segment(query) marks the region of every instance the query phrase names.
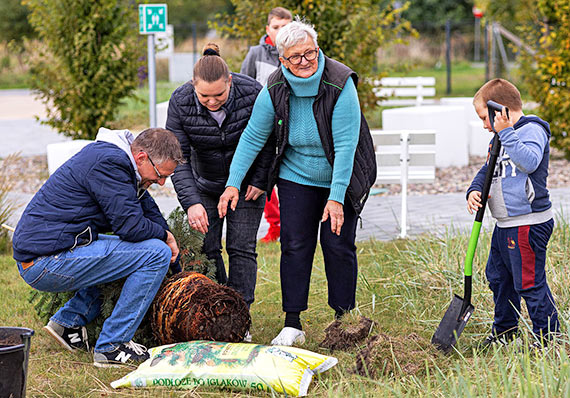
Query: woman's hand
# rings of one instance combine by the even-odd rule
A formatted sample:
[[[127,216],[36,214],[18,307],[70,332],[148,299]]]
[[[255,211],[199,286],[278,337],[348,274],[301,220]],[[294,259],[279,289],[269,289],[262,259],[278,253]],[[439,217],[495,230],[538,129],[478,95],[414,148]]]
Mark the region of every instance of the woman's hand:
[[[199,203],[193,205],[187,210],[188,220],[190,227],[204,234],[208,233],[208,229],[209,223],[207,213],[203,205]]]
[[[328,200],[324,210],[321,222],[325,222],[330,216],[331,230],[334,234],[339,236],[341,231],[342,226],[344,222],[344,218],[343,205],[340,203],[332,200]]]
[[[481,202],[481,192],[479,191],[471,191],[468,196],[467,203],[467,208],[470,214],[473,214],[473,211],[477,212],[482,205]]]
[[[246,201],[253,200],[257,200],[265,191],[262,190],[252,185],[249,185],[246,192],[245,199]]]
[[[239,190],[235,187],[228,186],[220,197],[218,205],[218,209],[219,217],[221,218],[226,217],[228,204],[229,204],[232,211],[235,211],[239,198]]]
[[[499,132],[508,127],[513,127],[513,123],[509,116],[507,116],[506,109],[504,106],[501,111],[502,112],[495,111],[495,115],[494,124],[495,131]]]

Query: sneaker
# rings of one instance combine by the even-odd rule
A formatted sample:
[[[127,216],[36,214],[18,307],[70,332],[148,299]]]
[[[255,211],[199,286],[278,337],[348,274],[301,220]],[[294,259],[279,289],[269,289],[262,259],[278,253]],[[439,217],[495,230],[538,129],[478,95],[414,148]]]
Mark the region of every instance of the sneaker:
[[[480,348],[487,348],[491,346],[496,345],[507,346],[515,340],[517,336],[517,331],[508,331],[497,335],[492,333],[485,338],[480,344]]]
[[[272,340],[271,345],[292,346],[293,344],[297,344],[302,345],[305,341],[305,332],[301,330],[291,327],[284,327],[278,335]]]
[[[259,241],[263,243],[268,243],[278,241],[280,236],[280,226],[270,225],[270,226],[266,235]]]
[[[243,342],[247,343],[251,343],[252,341],[252,336],[249,330],[248,330],[245,335],[243,339]]]
[[[70,351],[82,350],[83,351],[89,351],[88,337],[86,327],[72,328],[64,327],[50,320],[44,328],[61,346]]]
[[[95,352],[94,355],[94,365],[97,367],[101,367],[105,368],[110,367],[118,367],[122,365],[136,365],[147,360],[150,356],[147,350],[147,348],[140,344],[131,341],[127,343],[121,343],[119,347],[112,351],[103,353]]]

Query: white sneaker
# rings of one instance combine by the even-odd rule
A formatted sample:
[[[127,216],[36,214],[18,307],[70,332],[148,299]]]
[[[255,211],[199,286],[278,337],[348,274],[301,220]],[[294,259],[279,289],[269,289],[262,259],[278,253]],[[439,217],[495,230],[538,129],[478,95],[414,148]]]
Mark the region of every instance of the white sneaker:
[[[291,327],[284,327],[278,335],[272,340],[271,345],[291,346],[296,343],[302,345],[305,341],[305,332],[301,330]]]
[[[248,330],[245,335],[243,339],[243,342],[247,343],[251,343],[252,341],[252,336],[249,330]]]

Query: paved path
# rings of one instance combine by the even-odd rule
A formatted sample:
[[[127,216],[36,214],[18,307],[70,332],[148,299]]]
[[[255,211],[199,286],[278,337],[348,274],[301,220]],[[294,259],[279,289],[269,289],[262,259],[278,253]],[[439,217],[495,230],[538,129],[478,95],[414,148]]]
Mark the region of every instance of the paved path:
[[[21,150],[23,154],[45,154],[45,147],[48,143],[68,140],[48,127],[40,125],[34,118],[34,112],[41,112],[42,108],[37,102],[31,101],[29,93],[25,90],[0,90],[0,139],[2,143],[0,150],[0,157]],[[431,233],[444,234],[449,228],[468,233],[475,217],[467,212],[464,193],[448,194],[408,196],[408,236],[413,237],[423,233]],[[391,196],[385,197],[371,196],[362,214],[362,228],[357,228],[357,240],[364,240],[372,238],[385,241],[397,238],[400,230],[400,196]],[[551,198],[555,213],[570,220],[570,188],[551,189]],[[20,205],[9,223],[15,225],[32,194],[10,193],[9,199]],[[178,205],[175,197],[154,197],[162,212],[167,215]],[[258,234],[260,238],[265,235],[268,225],[263,218]],[[483,224],[486,229],[492,225],[491,217],[487,214]],[[9,118],[10,114],[18,118]]]
[[[13,153],[19,152],[24,156],[46,154],[46,145],[52,143],[61,142],[70,140],[71,139],[58,133],[50,127],[41,124],[36,120],[36,116],[41,119],[45,119],[45,109],[41,101],[35,100],[31,95],[30,90],[0,90],[0,157],[4,157]]]

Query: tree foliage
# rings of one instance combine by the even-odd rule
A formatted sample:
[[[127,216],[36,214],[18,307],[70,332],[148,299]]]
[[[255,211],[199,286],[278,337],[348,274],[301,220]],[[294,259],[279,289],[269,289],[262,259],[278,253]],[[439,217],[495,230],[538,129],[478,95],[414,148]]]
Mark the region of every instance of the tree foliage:
[[[0,41],[8,42],[13,41],[21,43],[24,37],[34,37],[35,33],[28,21],[29,10],[25,6],[21,4],[21,0],[2,0],[0,3]]]
[[[174,29],[175,39],[177,42],[191,36],[192,34],[192,24],[196,24],[198,34],[204,34],[207,29],[207,21],[213,19],[217,13],[230,12],[232,8],[230,0],[166,0],[165,2],[168,6],[168,23],[173,25]]]
[[[553,146],[565,151],[566,156],[570,158],[570,48],[570,3],[566,0],[538,0],[532,8],[527,10],[529,21],[535,22],[519,26],[519,31],[523,36],[527,44],[534,48],[535,54],[521,52],[521,66],[523,78],[530,94],[539,105],[538,114],[551,124],[552,136],[551,142]]]
[[[473,20],[472,10],[473,0],[415,0],[411,2],[409,7],[402,15],[412,23],[413,27],[422,32],[430,32],[443,29],[447,20],[451,21],[458,24]]]
[[[137,70],[143,59],[145,47],[138,35],[138,15],[134,3],[128,0],[23,0],[31,10],[30,22],[37,32],[42,43],[41,48],[30,58],[31,86],[45,103],[48,111],[48,119],[45,123],[55,128],[62,133],[75,139],[93,139],[99,127],[113,120],[118,106],[124,97],[132,95],[138,83]]]
[[[301,16],[314,25],[318,35],[318,44],[326,55],[343,63],[355,70],[360,77],[359,94],[361,105],[365,108],[375,105],[377,99],[372,92],[370,79],[364,79],[378,73],[376,66],[376,51],[380,48],[396,42],[401,42],[404,35],[414,32],[409,22],[401,17],[401,12],[408,8],[408,3],[399,9],[395,9],[392,2],[381,0],[305,0],[301,2],[293,0],[285,0],[278,2],[274,0],[231,0],[235,8],[235,14],[223,16],[222,23],[214,23],[215,27],[224,34],[245,39],[252,45],[257,44],[267,22],[267,15],[272,8],[279,6],[287,8],[295,15]]]

